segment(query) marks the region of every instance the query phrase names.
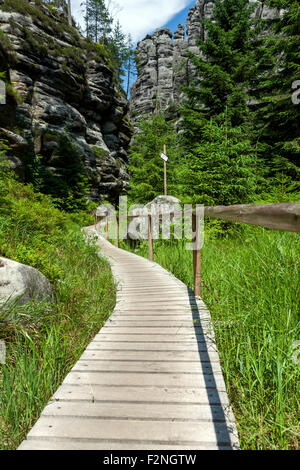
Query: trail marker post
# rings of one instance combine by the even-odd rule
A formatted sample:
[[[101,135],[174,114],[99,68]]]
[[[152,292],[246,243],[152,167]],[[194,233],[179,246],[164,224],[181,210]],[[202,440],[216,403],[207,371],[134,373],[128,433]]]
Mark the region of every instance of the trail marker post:
[[[192,217],[192,230],[195,236],[195,242],[194,240],[195,245],[193,251],[193,257],[194,279],[194,292],[196,297],[202,296],[202,292],[201,269],[201,263],[200,240],[200,233],[199,218],[197,214],[193,212]]]
[[[164,145],[164,153],[163,153],[160,155],[161,157],[164,161],[164,195],[167,196],[167,164],[168,158],[166,154],[166,145]]]
[[[151,261],[153,261],[153,248],[152,231],[152,220],[151,215],[148,215],[148,241],[149,259]]]
[[[120,217],[116,216],[116,246],[118,249],[119,245],[119,218]]]
[[[108,238],[108,216],[106,216],[106,238],[105,236],[106,240],[108,240],[109,236]]]

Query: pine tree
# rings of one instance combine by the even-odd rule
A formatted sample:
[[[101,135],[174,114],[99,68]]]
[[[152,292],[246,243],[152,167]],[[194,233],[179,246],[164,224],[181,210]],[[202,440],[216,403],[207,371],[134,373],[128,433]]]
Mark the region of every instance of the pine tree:
[[[271,174],[277,179],[284,175],[289,177],[291,182],[299,179],[300,171],[299,167],[300,147],[300,100],[296,100],[300,93],[296,90],[300,88],[300,41],[300,3],[296,0],[270,0],[268,4],[272,7],[285,8],[283,15],[272,21],[270,33],[263,38],[262,47],[267,53],[267,58],[262,65],[269,64],[267,72],[258,78],[257,93],[260,104],[257,114],[257,132],[260,139],[266,145],[265,158],[268,162]]]
[[[253,7],[248,0],[216,0],[213,16],[213,20],[203,20],[203,26],[206,30],[205,41],[199,38],[198,45],[202,53],[200,56],[190,53],[190,58],[197,70],[200,80],[197,85],[193,84],[185,89],[189,100],[189,105],[201,110],[206,113],[208,119],[222,113],[227,109],[228,116],[233,126],[241,124],[246,121],[248,113],[248,99],[247,92],[251,78],[255,72],[255,52],[254,42],[257,35],[257,27],[256,20],[252,18]]]
[[[118,79],[120,82],[121,77],[125,75],[124,66],[126,62],[128,55],[128,49],[127,45],[126,36],[123,32],[119,20],[117,20],[115,24],[114,28],[109,38],[108,37],[108,42],[107,46],[110,53],[111,60]]]
[[[178,195],[178,182],[176,170],[178,166],[180,151],[180,137],[174,132],[174,128],[172,122],[167,122],[163,114],[153,114],[150,118],[140,121],[138,124],[139,129],[135,136],[130,152],[130,164],[129,168],[131,175],[129,195],[133,201],[145,204],[149,202],[159,195],[163,194],[164,190],[164,170],[163,161],[160,156],[166,144],[169,159],[168,162],[168,193],[174,195]]]
[[[187,101],[182,110],[184,121],[184,128],[186,155],[184,168],[181,173],[182,187],[181,191],[194,202],[200,202],[208,205],[244,203],[253,201],[260,166],[251,142],[252,131],[248,92],[251,81],[255,73],[255,45],[258,25],[252,15],[253,7],[248,0],[217,0],[215,6],[212,20],[204,20],[203,25],[206,31],[205,40],[199,39],[198,43],[202,56],[189,55],[198,72],[198,82],[186,88]]]
[[[111,32],[112,28],[112,24],[113,20],[105,3],[105,0],[85,0],[84,4],[85,6],[85,15],[86,31],[86,35],[95,42],[106,43],[108,37]]]
[[[181,191],[185,196],[184,200],[195,203],[201,203],[207,205],[226,205],[253,202],[256,191],[256,187],[259,177],[255,151],[250,140],[246,138],[247,132],[245,125],[233,127],[229,124],[226,114],[221,115],[216,118],[198,120],[196,124],[197,130],[201,132],[201,138],[192,145],[189,152],[185,154],[180,171],[180,179],[183,183]]]

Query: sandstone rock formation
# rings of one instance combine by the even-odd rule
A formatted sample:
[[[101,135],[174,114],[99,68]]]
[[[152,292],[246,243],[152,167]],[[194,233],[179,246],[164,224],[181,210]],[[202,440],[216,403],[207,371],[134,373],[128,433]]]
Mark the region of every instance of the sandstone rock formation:
[[[20,304],[24,304],[33,299],[53,301],[53,295],[51,285],[45,276],[36,269],[5,258],[0,257],[0,306],[6,308],[10,305],[17,303]]]
[[[124,93],[116,82],[112,68],[104,48],[85,39],[75,29],[68,26],[64,13],[38,1],[34,2],[11,0],[0,0],[0,73],[5,72],[7,84],[6,105],[0,105],[0,138],[8,141],[11,148],[10,159],[17,172],[23,177],[27,163],[40,154],[48,171],[58,175],[63,165],[63,158],[60,153],[60,137],[66,134],[82,156],[89,180],[92,184],[91,198],[96,200],[102,196],[115,197],[128,186],[128,174],[126,169],[127,151],[131,135],[130,123],[127,114],[127,101]]]
[[[205,39],[205,33],[202,23],[203,18],[213,18],[214,1],[208,0],[197,0],[194,8],[190,9],[185,28],[180,24],[174,34],[167,28],[158,29],[151,35],[147,35],[145,39],[138,43],[137,50],[137,58],[138,78],[132,89],[130,104],[130,113],[133,121],[144,115],[151,113],[156,109],[172,109],[172,105],[180,103],[182,93],[179,86],[189,84],[196,77],[195,68],[188,57],[188,53],[201,54],[197,45],[197,38]],[[257,18],[269,19],[280,14],[279,10],[267,6],[262,2],[255,0],[251,0],[256,6],[254,14]]]

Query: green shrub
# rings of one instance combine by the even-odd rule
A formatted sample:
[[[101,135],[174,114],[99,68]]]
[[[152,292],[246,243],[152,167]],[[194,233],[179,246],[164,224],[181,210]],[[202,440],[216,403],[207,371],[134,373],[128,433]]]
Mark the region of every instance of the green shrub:
[[[88,244],[78,224],[91,225],[92,217],[82,211],[78,213],[69,215],[55,207],[50,197],[40,193],[35,193],[32,186],[19,183],[9,166],[0,163],[0,255],[32,266],[40,270],[53,284],[56,302],[52,304],[33,301],[21,306],[17,305],[4,312],[0,307],[0,338],[7,343],[7,360],[5,365],[0,365],[0,449],[16,449],[27,434],[54,392],[113,310],[115,302],[115,285],[108,263],[98,256],[99,247],[91,240]],[[8,146],[2,141],[0,148],[0,156],[4,159]],[[94,208],[94,204],[87,206],[91,212]],[[2,321],[9,316],[10,321]]]

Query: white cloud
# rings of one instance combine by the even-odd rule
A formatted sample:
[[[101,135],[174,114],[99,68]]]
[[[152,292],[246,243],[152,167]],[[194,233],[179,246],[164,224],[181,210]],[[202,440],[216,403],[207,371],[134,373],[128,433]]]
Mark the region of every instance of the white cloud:
[[[134,41],[138,41],[144,38],[146,34],[165,24],[175,16],[179,12],[187,6],[188,6],[191,0],[115,0],[111,3],[116,3],[120,6],[120,11],[117,11],[114,16],[118,18],[122,26],[125,33],[131,33]],[[72,0],[73,17],[83,26],[83,7],[80,6],[83,0]]]

